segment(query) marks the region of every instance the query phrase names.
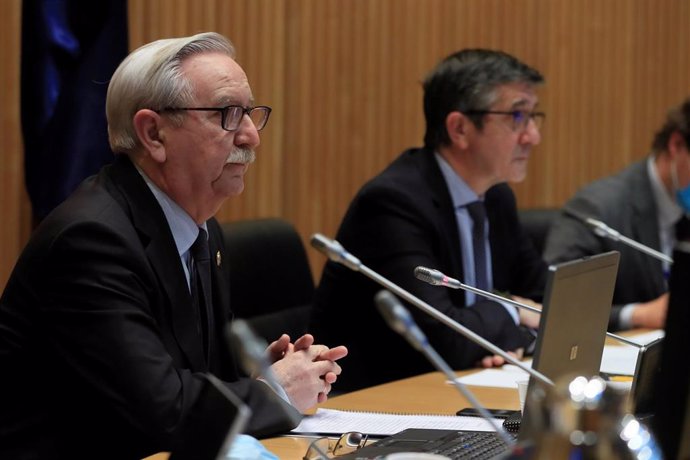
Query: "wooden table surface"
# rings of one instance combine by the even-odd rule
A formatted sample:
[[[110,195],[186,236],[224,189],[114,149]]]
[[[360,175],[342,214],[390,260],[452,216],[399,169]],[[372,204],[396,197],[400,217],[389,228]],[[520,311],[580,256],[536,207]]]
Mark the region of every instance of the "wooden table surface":
[[[443,374],[436,372],[431,373],[380,385],[331,398],[319,407],[364,411],[443,414],[455,414],[459,409],[470,406],[468,402],[447,380]],[[519,409],[519,401],[517,389],[478,387],[469,387],[472,392],[486,408],[509,409]],[[311,438],[279,437],[261,440],[265,447],[282,459],[301,459],[307,448]],[[456,373],[461,376],[477,371],[473,370]]]
[[[436,372],[425,374],[333,397],[317,407],[353,410],[410,413],[455,414],[459,409],[470,406],[467,401],[447,380],[443,374]],[[283,436],[261,440],[262,444],[281,459],[301,459],[313,438]],[[489,408],[520,409],[517,389],[469,387],[482,404]],[[160,453],[146,458],[146,460],[167,460],[168,453]],[[456,373],[461,376],[477,371],[473,370]]]

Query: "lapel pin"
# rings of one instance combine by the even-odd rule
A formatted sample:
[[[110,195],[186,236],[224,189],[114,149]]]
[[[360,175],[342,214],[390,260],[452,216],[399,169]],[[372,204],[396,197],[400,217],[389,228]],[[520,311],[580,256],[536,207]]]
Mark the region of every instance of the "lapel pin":
[[[219,268],[221,265],[222,258],[221,256],[221,252],[219,251],[217,251],[216,256],[216,263]]]

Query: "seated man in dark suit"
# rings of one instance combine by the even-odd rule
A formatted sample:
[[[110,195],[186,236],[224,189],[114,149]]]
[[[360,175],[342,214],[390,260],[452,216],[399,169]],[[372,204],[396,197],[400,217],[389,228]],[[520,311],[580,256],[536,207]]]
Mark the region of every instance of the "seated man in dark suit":
[[[307,334],[292,343],[286,334],[269,346],[280,398],[262,381],[241,376],[222,334],[231,316],[227,268],[220,226],[213,216],[227,198],[240,194],[244,187],[244,177],[270,113],[269,107],[255,106],[247,76],[234,59],[233,45],[219,34],[207,33],[183,38],[156,41],[134,51],[121,63],[110,81],[106,104],[110,144],[116,155],[113,163],[91,178],[42,222],[19,258],[0,302],[0,459],[66,459],[87,458],[138,459],[160,451],[174,451],[201,390],[204,373],[213,373],[253,409],[248,431],[258,437],[291,428],[283,410],[304,410],[324,400],[341,369],[335,361],[347,354],[345,347],[326,348]]]
[[[690,155],[687,150],[690,143],[690,98],[679,106],[670,111],[664,124],[652,140],[652,152],[648,157],[629,166],[619,173],[596,181],[584,187],[564,206],[584,216],[600,220],[623,235],[670,256],[675,242],[675,227],[682,222],[683,213],[676,196],[685,178],[690,174]],[[664,325],[668,301],[667,278],[670,269],[669,262],[663,262],[626,245],[596,235],[585,223],[562,211],[551,226],[543,257],[550,262],[561,262],[612,250],[621,251],[621,261],[614,294],[609,329],[613,331],[635,327],[660,328]]]
[[[365,264],[505,350],[518,353],[533,340],[519,325],[537,326],[538,317],[472,294],[431,286],[415,279],[413,271],[417,265],[435,268],[470,285],[526,297],[542,294],[547,268],[519,224],[514,196],[506,181],[523,181],[531,148],[540,142],[539,122],[545,114],[535,111],[538,101],[536,87],[544,80],[538,72],[505,53],[488,50],[463,50],[448,57],[438,64],[424,82],[424,107],[427,127],[424,147],[406,151],[360,190],[348,210],[335,239]],[[311,330],[327,343],[343,343],[349,348],[348,374],[339,380],[339,388],[351,390],[432,370],[426,359],[386,326],[375,308],[373,298],[380,286],[361,275],[328,261],[316,294]],[[480,362],[486,366],[503,364],[503,358],[493,356],[444,325],[412,308],[412,313],[436,349],[456,370],[473,366]]]

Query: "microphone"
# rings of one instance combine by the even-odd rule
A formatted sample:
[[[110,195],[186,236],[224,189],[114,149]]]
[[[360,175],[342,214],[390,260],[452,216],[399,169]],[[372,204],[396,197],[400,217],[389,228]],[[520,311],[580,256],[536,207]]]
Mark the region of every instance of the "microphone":
[[[440,271],[421,266],[417,266],[414,270],[415,277],[420,280],[436,286],[441,286],[448,287],[452,289],[462,289],[500,302],[504,302],[520,308],[526,309],[541,314],[541,310],[532,306],[518,302],[512,299],[505,297],[464,284],[458,280],[447,276]]]
[[[312,236],[310,242],[313,247],[323,253],[332,261],[343,264],[354,271],[358,271],[378,284],[396,294],[427,314],[465,337],[472,342],[493,354],[500,356],[510,363],[515,365],[541,382],[550,386],[554,385],[552,380],[528,366],[495,345],[441,312],[430,305],[369,268],[344,249],[341,244],[318,233]]]
[[[534,307],[497,294],[474,287],[465,284],[456,279],[449,277],[438,270],[428,268],[423,266],[419,266],[414,269],[414,276],[420,280],[436,286],[442,286],[454,289],[462,289],[499,302],[504,302],[514,306],[535,312],[541,314],[541,310]],[[607,331],[606,335],[611,338],[626,344],[640,349],[643,345],[621,336]]]
[[[285,394],[285,390],[277,382],[266,353],[267,343],[256,335],[246,321],[242,319],[234,319],[231,324],[226,327],[226,334],[228,338],[234,346],[233,349],[240,349],[239,357],[241,365],[246,372],[251,375],[260,375],[272,390],[277,398],[281,395]],[[288,410],[285,403],[282,407],[285,407],[284,414],[295,426],[299,424],[302,418],[301,414],[290,405]]]
[[[458,390],[493,428],[509,450],[516,443],[507,435],[502,426],[498,425],[485,408],[475,397],[464,384],[458,381],[453,371],[429,343],[426,336],[417,325],[409,312],[389,290],[381,290],[375,296],[375,301],[380,312],[387,323],[392,329],[400,334],[416,349],[423,353],[435,368],[445,374]]]
[[[321,234],[317,233],[311,237],[311,243],[312,247],[325,254],[330,260],[344,265],[354,271],[360,271],[361,265],[362,265],[359,259],[347,252],[339,242],[328,238]]]
[[[565,214],[575,218],[590,227],[597,236],[607,238],[613,241],[620,242],[630,247],[653,257],[661,261],[673,264],[673,259],[665,254],[625,236],[610,227],[601,221],[585,215],[573,209],[564,206],[563,211]]]

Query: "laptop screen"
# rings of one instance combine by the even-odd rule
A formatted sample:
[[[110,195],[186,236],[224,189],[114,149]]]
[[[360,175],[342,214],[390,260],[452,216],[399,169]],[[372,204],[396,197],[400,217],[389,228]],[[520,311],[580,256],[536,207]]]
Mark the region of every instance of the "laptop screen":
[[[532,367],[556,382],[563,377],[579,375],[590,377],[599,374],[612,302],[620,255],[617,250],[550,266]],[[530,421],[529,412],[536,409],[530,407],[530,396],[540,384],[534,379],[530,379],[526,406],[520,433],[520,439],[532,439],[535,428]]]
[[[587,376],[598,375],[601,362],[617,273],[618,269],[619,253],[615,251],[550,266],[533,363],[534,368],[554,380],[567,374],[577,373]]]

